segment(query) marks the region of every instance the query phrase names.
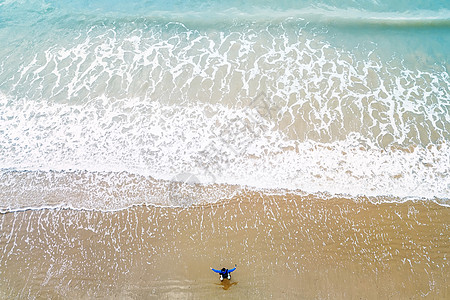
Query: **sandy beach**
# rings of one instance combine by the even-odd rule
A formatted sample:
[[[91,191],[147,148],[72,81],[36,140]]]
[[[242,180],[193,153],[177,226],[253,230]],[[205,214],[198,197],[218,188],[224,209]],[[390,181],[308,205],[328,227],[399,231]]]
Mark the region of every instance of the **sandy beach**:
[[[105,299],[207,299],[216,298],[249,299],[269,298],[280,299],[449,299],[449,209],[430,202],[414,202],[373,204],[363,198],[359,201],[337,198],[323,200],[313,196],[278,195],[250,192],[228,201],[187,208],[141,206],[115,212],[84,211],[51,209],[31,210],[0,215],[0,274],[0,298]],[[233,267],[238,266],[231,279],[222,281],[209,268]]]

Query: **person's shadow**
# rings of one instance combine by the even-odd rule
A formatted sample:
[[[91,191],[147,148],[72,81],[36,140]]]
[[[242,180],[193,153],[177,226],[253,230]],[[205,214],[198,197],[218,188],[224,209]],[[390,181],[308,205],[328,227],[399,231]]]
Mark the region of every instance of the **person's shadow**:
[[[228,290],[231,286],[236,285],[239,283],[237,282],[232,281],[234,282],[229,281],[231,280],[225,279],[219,283],[216,283],[216,285],[222,286],[223,291],[224,290]]]

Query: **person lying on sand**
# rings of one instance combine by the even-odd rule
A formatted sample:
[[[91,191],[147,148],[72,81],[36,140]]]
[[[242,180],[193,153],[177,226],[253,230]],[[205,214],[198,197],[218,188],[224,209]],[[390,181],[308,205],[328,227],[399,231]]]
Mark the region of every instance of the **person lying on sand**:
[[[224,278],[227,278],[229,281],[231,278],[231,277],[230,273],[236,270],[237,266],[235,263],[235,268],[229,270],[225,268],[223,268],[220,270],[212,269],[214,268],[210,267],[211,270],[215,272],[220,274],[220,279],[222,282]]]

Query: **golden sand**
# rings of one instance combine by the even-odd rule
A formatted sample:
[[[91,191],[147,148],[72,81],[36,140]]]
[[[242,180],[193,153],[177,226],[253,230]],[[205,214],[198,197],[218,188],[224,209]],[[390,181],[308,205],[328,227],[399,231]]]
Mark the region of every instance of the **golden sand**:
[[[317,197],[292,195],[278,196],[256,193],[249,193],[230,200],[208,205],[185,208],[142,206],[114,212],[59,210],[31,210],[0,215],[0,298],[33,298],[74,299],[87,298],[138,299],[206,299],[219,298],[240,299],[280,298],[301,299],[409,299],[414,298],[449,299],[450,209],[431,202],[422,201],[414,202],[373,204],[369,202],[338,198],[323,200]],[[239,266],[230,279],[222,281],[208,268],[232,268],[235,263]]]

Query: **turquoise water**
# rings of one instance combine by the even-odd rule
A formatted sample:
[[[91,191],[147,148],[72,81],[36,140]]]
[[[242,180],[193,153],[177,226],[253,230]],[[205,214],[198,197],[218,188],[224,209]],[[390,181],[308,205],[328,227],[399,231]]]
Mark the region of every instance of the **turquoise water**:
[[[11,210],[27,207],[61,206],[116,209],[142,203],[172,204],[161,195],[150,197],[134,192],[131,182],[155,180],[171,191],[173,180],[188,177],[214,191],[214,184],[246,186],[269,189],[287,189],[301,192],[373,197],[391,200],[430,199],[446,204],[450,194],[450,95],[448,70],[450,66],[450,2],[446,1],[238,1],[81,1],[0,1],[0,169],[0,207]],[[215,201],[191,196],[192,202]],[[34,197],[44,191],[49,193],[47,197]],[[76,196],[81,188],[85,197]],[[120,194],[122,200],[110,200]],[[220,197],[229,192],[220,190]]]

